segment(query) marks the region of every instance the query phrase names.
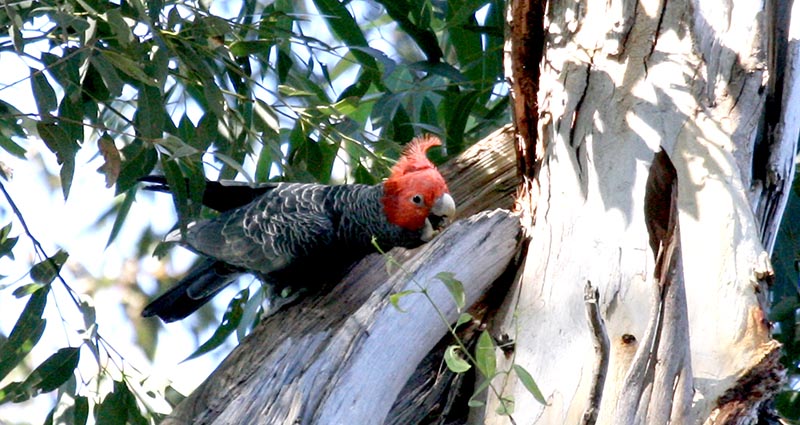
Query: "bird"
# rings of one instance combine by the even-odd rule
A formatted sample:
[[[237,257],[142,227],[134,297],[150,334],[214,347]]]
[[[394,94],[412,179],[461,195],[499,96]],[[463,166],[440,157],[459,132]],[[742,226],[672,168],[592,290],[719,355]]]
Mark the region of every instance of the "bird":
[[[310,287],[341,277],[356,261],[378,250],[385,251],[395,247],[415,248],[431,240],[451,223],[456,213],[455,202],[442,175],[426,155],[429,148],[443,144],[438,137],[429,134],[416,137],[407,144],[387,179],[375,185],[353,184],[331,185],[286,182],[262,184],[254,187],[208,181],[203,198],[204,204],[221,212],[217,217],[190,223],[183,233],[176,231],[167,236],[167,241],[177,242],[203,258],[173,287],[147,305],[141,313],[146,317],[156,316],[166,323],[183,319],[193,313],[242,274],[252,274],[273,288]],[[151,184],[146,189],[158,191],[170,191],[162,176],[149,176],[142,179]]]

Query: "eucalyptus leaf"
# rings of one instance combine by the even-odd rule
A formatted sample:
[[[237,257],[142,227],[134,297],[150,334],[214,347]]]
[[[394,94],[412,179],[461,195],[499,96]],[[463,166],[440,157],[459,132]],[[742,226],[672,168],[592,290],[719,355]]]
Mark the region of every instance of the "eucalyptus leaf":
[[[249,297],[249,289],[245,288],[236,295],[231,301],[228,306],[220,324],[211,337],[206,341],[193,353],[184,360],[184,362],[198,357],[220,346],[237,328],[244,314],[244,309]]]
[[[525,387],[538,402],[542,404],[546,404],[546,401],[538,386],[535,382],[532,376],[525,368],[518,364],[514,364],[513,367],[515,373]]]
[[[460,353],[459,355],[460,350],[459,346],[455,345],[451,345],[445,350],[444,357],[445,362],[449,370],[456,373],[461,373],[465,372],[471,368],[471,365],[461,357]]]
[[[8,337],[0,347],[0,380],[6,377],[10,371],[14,369],[36,345],[44,332],[46,321],[41,317],[47,302],[50,286],[45,285],[34,292],[31,296]]]
[[[401,299],[408,295],[412,294],[417,293],[417,291],[411,290],[405,290],[400,292],[394,293],[390,295],[389,300],[392,306],[396,309],[401,312],[405,312],[405,310],[400,307],[399,303]]]
[[[61,268],[70,255],[65,251],[59,250],[56,254],[34,265],[30,271],[30,275],[34,282],[46,285],[50,284],[57,276]]]
[[[455,278],[453,272],[440,272],[434,277],[442,282],[450,293],[455,302],[458,309],[460,310],[464,308],[466,301],[466,297],[463,285],[463,283]]]
[[[488,331],[484,330],[480,335],[475,350],[475,355],[476,365],[483,375],[489,379],[494,377],[496,370],[495,346],[492,338]]]

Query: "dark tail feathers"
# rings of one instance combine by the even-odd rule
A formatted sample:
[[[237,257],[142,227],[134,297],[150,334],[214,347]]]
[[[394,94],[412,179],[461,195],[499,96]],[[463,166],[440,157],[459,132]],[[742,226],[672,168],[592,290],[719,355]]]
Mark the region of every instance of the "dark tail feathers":
[[[244,271],[238,268],[217,260],[206,258],[190,270],[188,274],[173,287],[146,306],[142,313],[143,317],[157,316],[167,323],[182,319],[199,309]]]
[[[229,181],[208,181],[207,179],[203,195],[202,204],[214,210],[222,212],[237,208],[246,205],[276,186],[276,183],[271,182],[261,183],[251,186],[241,182]],[[144,188],[145,190],[169,193],[171,192],[170,188],[164,176],[151,175],[139,178],[139,181],[149,183]],[[189,182],[186,182],[188,188]]]

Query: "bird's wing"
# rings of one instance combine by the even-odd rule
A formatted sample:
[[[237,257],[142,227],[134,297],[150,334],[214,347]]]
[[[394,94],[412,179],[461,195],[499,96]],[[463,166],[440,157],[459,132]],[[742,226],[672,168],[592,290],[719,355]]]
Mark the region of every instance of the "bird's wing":
[[[312,250],[319,250],[330,245],[335,237],[334,220],[325,201],[328,186],[309,184],[282,184],[243,207],[229,211],[214,219],[195,223],[187,230],[185,243],[200,253],[236,266],[266,274],[284,268],[296,259],[313,254]]]

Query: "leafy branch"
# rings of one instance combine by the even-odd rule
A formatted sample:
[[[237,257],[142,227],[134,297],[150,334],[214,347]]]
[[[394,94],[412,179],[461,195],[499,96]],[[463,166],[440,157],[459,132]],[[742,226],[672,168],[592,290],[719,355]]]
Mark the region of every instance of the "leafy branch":
[[[498,376],[505,376],[504,385],[513,370],[519,380],[536,400],[543,404],[546,401],[531,375],[524,367],[512,361],[509,370],[497,371],[495,354],[497,347],[494,339],[485,328],[479,336],[473,355],[462,338],[458,335],[458,329],[463,325],[476,319],[471,314],[462,311],[465,306],[466,299],[463,285],[452,272],[440,272],[434,277],[445,286],[453,299],[460,314],[455,324],[451,324],[442,310],[431,296],[428,287],[420,283],[408,269],[380,247],[375,238],[373,238],[373,245],[384,258],[388,267],[399,269],[418,289],[401,291],[390,295],[389,301],[395,309],[404,312],[399,303],[401,298],[414,294],[421,294],[434,309],[442,322],[447,328],[448,333],[453,337],[455,344],[448,346],[444,353],[444,361],[449,370],[458,374],[468,372],[474,365],[483,380],[474,391],[468,403],[469,407],[480,407],[485,404],[475,398],[487,388],[491,390],[500,403],[497,413],[508,416],[510,421],[515,424],[513,417],[514,399],[504,395],[492,382]]]
[[[104,411],[110,409],[116,412],[125,412],[133,423],[149,423],[141,414],[136,398],[144,400],[145,396],[129,389],[132,385],[125,370],[126,359],[98,332],[93,305],[79,300],[78,295],[61,274],[61,269],[69,255],[62,249],[51,257],[31,231],[23,215],[2,182],[0,182],[0,190],[41,260],[30,268],[29,275],[34,282],[17,287],[13,293],[17,298],[31,296],[7,339],[0,347],[0,379],[4,378],[24,360],[37,344],[45,330],[46,324],[43,314],[53,281],[58,281],[65,289],[73,303],[84,317],[84,328],[77,331],[84,339],[79,345],[61,348],[51,355],[31,372],[24,380],[11,382],[0,390],[0,404],[8,402],[22,402],[38,395],[60,389],[59,397],[64,404],[71,398],[74,423],[86,423],[89,410],[89,398],[79,394],[74,374],[80,373],[79,366],[81,347],[87,347],[93,354],[97,362],[97,384],[105,377],[111,377],[114,382],[114,389],[103,401],[96,404],[95,410],[98,422]],[[9,255],[18,238],[8,238],[10,224],[2,230],[1,255]],[[105,358],[114,363],[121,380],[117,381],[100,359]],[[57,406],[50,413],[50,419],[55,413]],[[149,411],[153,418],[156,412]],[[140,375],[136,367],[130,366]]]

